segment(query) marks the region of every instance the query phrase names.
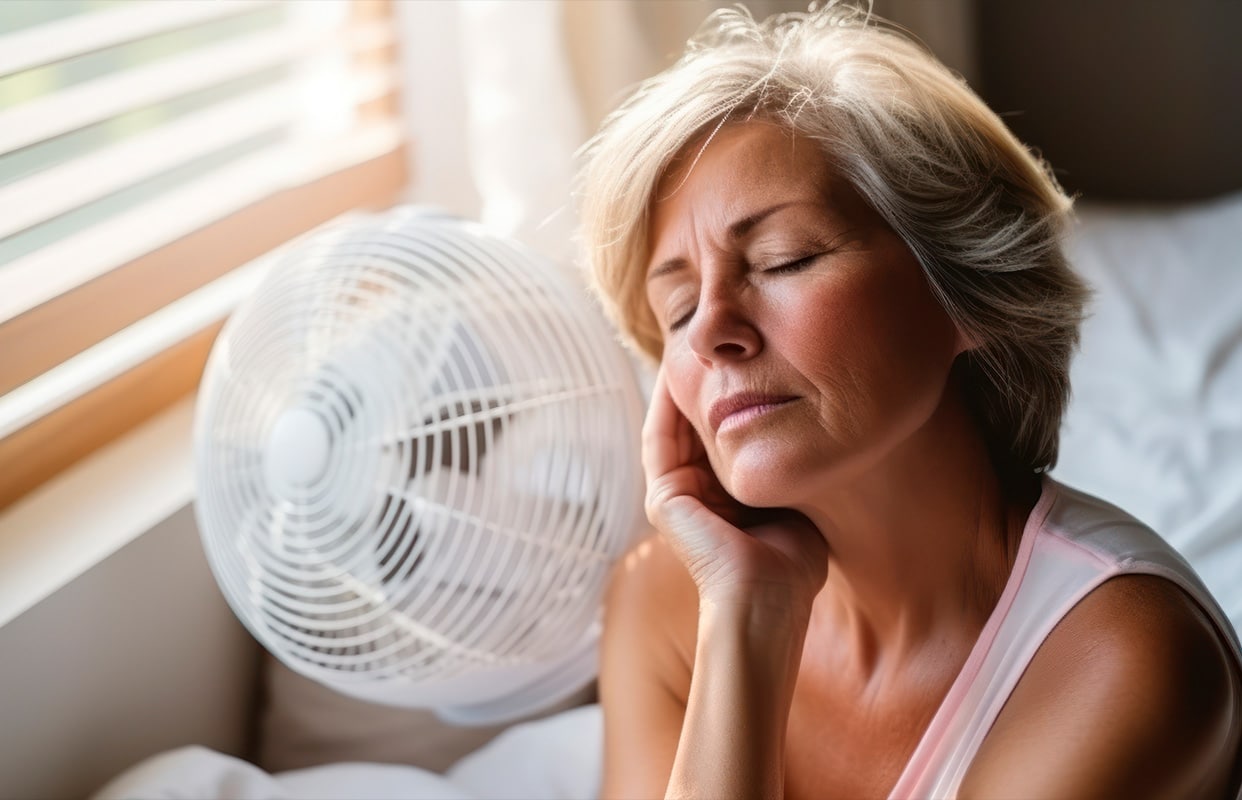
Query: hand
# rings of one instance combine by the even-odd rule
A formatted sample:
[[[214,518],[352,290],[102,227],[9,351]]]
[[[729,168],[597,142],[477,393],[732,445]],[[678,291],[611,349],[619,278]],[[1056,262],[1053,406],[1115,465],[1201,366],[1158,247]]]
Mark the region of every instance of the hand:
[[[703,600],[771,604],[808,614],[812,602],[826,580],[828,548],[823,536],[805,516],[789,509],[758,509],[740,504],[721,484],[709,462],[702,440],[669,394],[664,367],[660,367],[643,431],[643,462],[647,485],[646,514],[690,572]]]

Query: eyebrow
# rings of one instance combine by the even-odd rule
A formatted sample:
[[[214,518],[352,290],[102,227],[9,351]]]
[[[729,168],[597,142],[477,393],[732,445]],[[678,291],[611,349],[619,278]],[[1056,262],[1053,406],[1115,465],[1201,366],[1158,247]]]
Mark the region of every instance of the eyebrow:
[[[727,234],[730,239],[735,241],[745,237],[755,227],[765,219],[775,213],[788,207],[805,203],[806,201],[794,200],[775,204],[753,213],[731,223],[728,228]],[[649,271],[645,280],[649,283],[656,278],[684,269],[688,263],[683,257],[674,257],[661,262]]]

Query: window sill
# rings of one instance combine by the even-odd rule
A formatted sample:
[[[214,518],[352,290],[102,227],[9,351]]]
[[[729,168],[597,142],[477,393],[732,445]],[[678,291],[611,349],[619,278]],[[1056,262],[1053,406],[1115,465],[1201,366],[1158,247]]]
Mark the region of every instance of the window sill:
[[[6,624],[192,501],[194,494],[192,443],[193,393],[112,444],[87,457],[0,513],[0,627]]]

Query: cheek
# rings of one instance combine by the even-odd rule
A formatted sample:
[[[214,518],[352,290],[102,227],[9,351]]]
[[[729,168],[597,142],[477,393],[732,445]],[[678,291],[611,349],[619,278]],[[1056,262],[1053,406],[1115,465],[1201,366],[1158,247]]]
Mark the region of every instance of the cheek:
[[[875,274],[830,286],[822,285],[785,308],[791,320],[802,322],[786,327],[786,343],[828,388],[866,404],[889,405],[913,394],[936,389],[948,372],[956,352],[956,330],[923,283],[920,272],[913,281],[906,275],[897,276],[877,270]]]
[[[687,419],[697,435],[713,471],[720,473],[723,465],[714,438],[707,433],[707,419],[698,412],[704,405],[701,366],[692,352],[686,347],[670,347],[666,344],[664,355],[661,362],[666,376],[666,383],[669,393],[680,412]]]
[[[849,352],[864,343],[863,327],[867,322],[867,315],[849,293],[829,290],[810,292],[783,306],[782,312],[789,318],[783,327],[788,345],[810,358],[818,354],[827,366],[843,357],[851,357]]]
[[[700,422],[695,418],[698,405],[697,385],[693,376],[693,356],[685,347],[675,345],[671,346],[666,342],[661,364],[666,376],[666,384],[670,395],[679,410],[701,434]]]
[[[906,291],[893,297],[891,301],[891,311],[885,327],[890,349],[901,357],[906,369],[915,374],[927,370],[936,373],[947,370],[958,353],[958,336],[955,326],[921,278],[916,285],[906,287]]]
[[[823,279],[799,292],[791,292],[778,300],[772,313],[778,324],[769,327],[767,332],[768,344],[783,352],[804,368],[822,375],[835,384],[834,376],[871,363],[875,354],[876,334],[881,327],[870,304],[857,287],[845,282]]]

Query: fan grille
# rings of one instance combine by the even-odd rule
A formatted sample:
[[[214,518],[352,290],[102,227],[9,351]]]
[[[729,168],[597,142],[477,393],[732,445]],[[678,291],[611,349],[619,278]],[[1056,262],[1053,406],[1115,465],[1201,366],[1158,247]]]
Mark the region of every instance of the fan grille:
[[[470,223],[403,209],[321,231],[278,260],[254,297],[231,317],[210,358],[197,413],[198,515],[209,560],[229,602],[254,634],[277,656],[304,674],[369,699],[412,706],[469,701],[511,690],[596,636],[600,594],[611,564],[629,543],[640,495],[636,456],[642,407],[628,360],[584,292],[556,267]]]

